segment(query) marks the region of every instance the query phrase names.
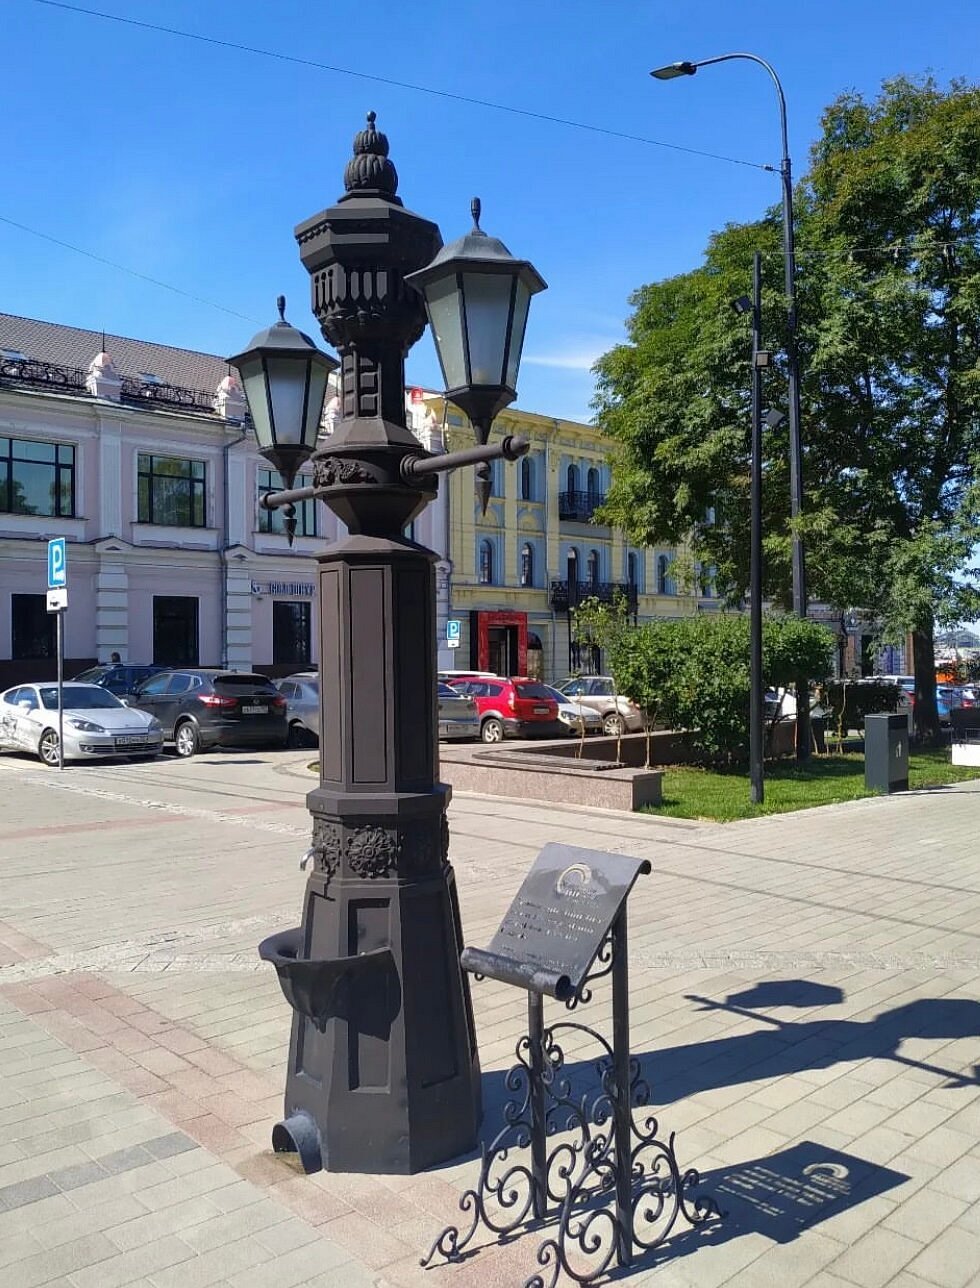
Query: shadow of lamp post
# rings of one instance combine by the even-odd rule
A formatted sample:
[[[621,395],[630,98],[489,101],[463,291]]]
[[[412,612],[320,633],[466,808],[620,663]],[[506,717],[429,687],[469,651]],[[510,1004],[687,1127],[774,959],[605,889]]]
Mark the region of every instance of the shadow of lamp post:
[[[386,140],[370,113],[345,170],[345,192],[337,203],[296,227],[301,259],[311,276],[312,305],[323,334],[341,355],[340,408],[333,433],[316,447],[307,407],[259,337],[238,362],[263,456],[288,470],[312,454],[313,486],[268,494],[262,502],[268,509],[316,496],[344,522],[349,533],[319,554],[320,782],[306,797],[312,816],[312,859],[300,926],[269,937],[258,950],[277,972],[283,992],[294,1011],[283,1118],[272,1130],[273,1149],[297,1152],[305,1169],[410,1174],[464,1153],[474,1146],[481,1114],[480,1071],[468,985],[459,963],[462,935],[446,816],[450,790],[438,781],[435,554],[404,538],[404,529],[437,494],[439,473],[459,466],[520,457],[529,449],[527,440],[509,436],[492,447],[485,442],[494,413],[513,398],[529,294],[545,285],[529,265],[493,251],[484,259],[463,253],[468,237],[444,254],[438,226],[403,207]],[[428,291],[447,380],[464,377],[449,395],[474,415],[480,446],[433,457],[406,427],[404,357],[426,328],[425,302],[413,279]],[[462,334],[467,359],[462,367],[444,349]],[[447,254],[453,275],[443,277]]]

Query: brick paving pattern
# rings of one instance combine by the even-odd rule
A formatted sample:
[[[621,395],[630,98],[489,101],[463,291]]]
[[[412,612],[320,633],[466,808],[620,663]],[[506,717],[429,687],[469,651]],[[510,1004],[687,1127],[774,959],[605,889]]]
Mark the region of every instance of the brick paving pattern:
[[[296,863],[306,845],[304,756],[209,756],[195,762],[43,772],[27,759],[0,757],[5,816],[0,858],[0,1288],[40,1285],[260,1288],[519,1284],[534,1268],[535,1235],[452,1266],[422,1272],[417,1262],[477,1172],[472,1158],[412,1178],[302,1173],[293,1158],[271,1154],[269,1134],[281,1111],[290,1016],[272,971],[257,960],[257,940],[298,920],[304,878]],[[718,827],[457,795],[449,815],[467,942],[486,944],[537,849],[551,839],[650,857],[654,873],[638,883],[631,906],[632,1037],[666,1130],[676,1130],[681,1164],[698,1166],[722,1196],[796,1158],[846,1158],[856,1181],[851,1198],[790,1233],[767,1217],[731,1219],[705,1238],[679,1235],[670,1252],[637,1267],[628,1281],[661,1286],[956,1288],[980,1283],[980,968],[979,783]],[[514,991],[487,981],[473,989],[482,1059],[492,1104],[522,1029],[523,1009]],[[586,1060],[592,1052],[569,1042],[568,1058]],[[593,1020],[605,1024],[600,993]]]

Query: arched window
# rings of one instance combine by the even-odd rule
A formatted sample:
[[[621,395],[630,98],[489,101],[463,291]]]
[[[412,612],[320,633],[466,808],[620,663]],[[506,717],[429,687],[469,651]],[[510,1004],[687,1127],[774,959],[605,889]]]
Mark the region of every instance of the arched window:
[[[568,493],[576,493],[579,489],[579,473],[577,465],[571,464],[567,467],[566,476],[566,489]]]
[[[525,543],[522,547],[520,554],[520,586],[525,587],[530,587],[534,585],[534,549],[529,543]]]
[[[674,593],[673,582],[669,575],[670,559],[665,555],[659,555],[657,561],[657,593],[661,595],[670,595]]]
[[[573,606],[578,603],[579,596],[578,589],[578,578],[579,574],[578,567],[579,559],[578,552],[575,547],[571,547],[568,551],[566,558],[566,572],[569,602]]]
[[[600,580],[600,556],[598,550],[592,549],[589,554],[587,564],[587,577],[590,589],[594,591],[599,586]]]
[[[494,555],[493,546],[490,540],[485,539],[480,542],[479,553],[479,583],[484,584],[493,584],[494,576]]]
[[[635,588],[637,585],[637,558],[635,553],[629,552],[626,559],[627,581],[628,585]]]
[[[520,470],[520,479],[521,499],[527,501],[535,500],[534,489],[534,463],[528,455],[521,459]]]
[[[587,477],[587,492],[589,504],[593,508],[599,504],[600,498],[600,477],[599,470],[593,467],[588,470]]]

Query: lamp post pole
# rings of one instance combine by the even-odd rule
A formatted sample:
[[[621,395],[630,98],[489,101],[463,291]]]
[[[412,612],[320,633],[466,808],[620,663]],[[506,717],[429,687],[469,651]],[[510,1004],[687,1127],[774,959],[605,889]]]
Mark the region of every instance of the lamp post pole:
[[[305,1170],[413,1173],[464,1153],[474,1145],[481,1114],[481,1077],[468,983],[460,965],[462,934],[446,814],[451,789],[439,782],[436,683],[436,554],[403,536],[407,525],[437,496],[440,473],[458,466],[524,455],[530,443],[514,436],[459,453],[428,454],[406,424],[404,355],[425,330],[427,306],[436,310],[444,343],[449,319],[457,324],[455,348],[467,353],[463,399],[478,374],[487,386],[498,375],[495,410],[513,400],[529,296],[546,285],[529,264],[480,231],[476,248],[458,243],[444,251],[438,226],[403,207],[385,136],[376,129],[372,112],[344,172],[345,195],[295,229],[301,259],[311,278],[313,312],[340,357],[340,410],[331,435],[316,442],[329,359],[283,321],[261,334],[237,359],[261,452],[287,472],[287,489],[263,497],[266,508],[287,507],[312,495],[326,503],[349,531],[319,555],[320,782],[306,797],[312,817],[312,844],[301,926],[267,937],[258,950],[275,968],[293,1015],[283,1120],[272,1129],[273,1149],[297,1152]],[[292,489],[288,477],[312,452],[312,487]],[[431,301],[411,279],[422,275],[435,293]],[[469,360],[471,347],[484,357],[486,369]],[[470,293],[475,315],[465,316]]]
[[[750,497],[750,799],[753,804],[761,804],[764,800],[764,713],[762,619],[762,371],[761,254],[756,250],[753,263],[752,332],[752,361]]]
[[[762,66],[770,77],[776,90],[780,115],[781,147],[780,173],[782,194],[784,273],[787,304],[787,360],[790,493],[790,513],[794,528],[791,540],[792,604],[794,613],[801,618],[807,617],[806,575],[803,541],[794,526],[803,509],[802,454],[800,418],[800,381],[797,336],[797,299],[792,172],[788,141],[787,111],[784,92],[778,74],[769,62],[757,55],[746,52],[733,52],[697,61],[680,61],[654,70],[651,74],[655,79],[668,80],[696,73],[699,68],[727,61],[744,60]],[[808,681],[806,676],[797,679],[796,756],[799,761],[810,756],[810,727]]]

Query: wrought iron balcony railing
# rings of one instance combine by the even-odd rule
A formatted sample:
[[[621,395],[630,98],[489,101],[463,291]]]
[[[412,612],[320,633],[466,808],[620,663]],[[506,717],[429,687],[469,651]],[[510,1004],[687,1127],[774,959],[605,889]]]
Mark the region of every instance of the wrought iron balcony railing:
[[[594,513],[605,501],[604,495],[593,492],[576,490],[560,492],[558,500],[560,520],[583,522],[590,522]]]
[[[636,614],[638,605],[638,592],[636,584],[562,580],[550,582],[549,605],[557,611],[567,611],[575,607],[585,599],[596,598],[602,603],[612,604],[621,598],[625,601],[629,613]]]
[[[86,372],[79,368],[67,367],[27,358],[22,359],[5,357],[0,359],[0,380],[14,384],[38,387],[58,388],[67,390],[84,391],[86,386]]]

